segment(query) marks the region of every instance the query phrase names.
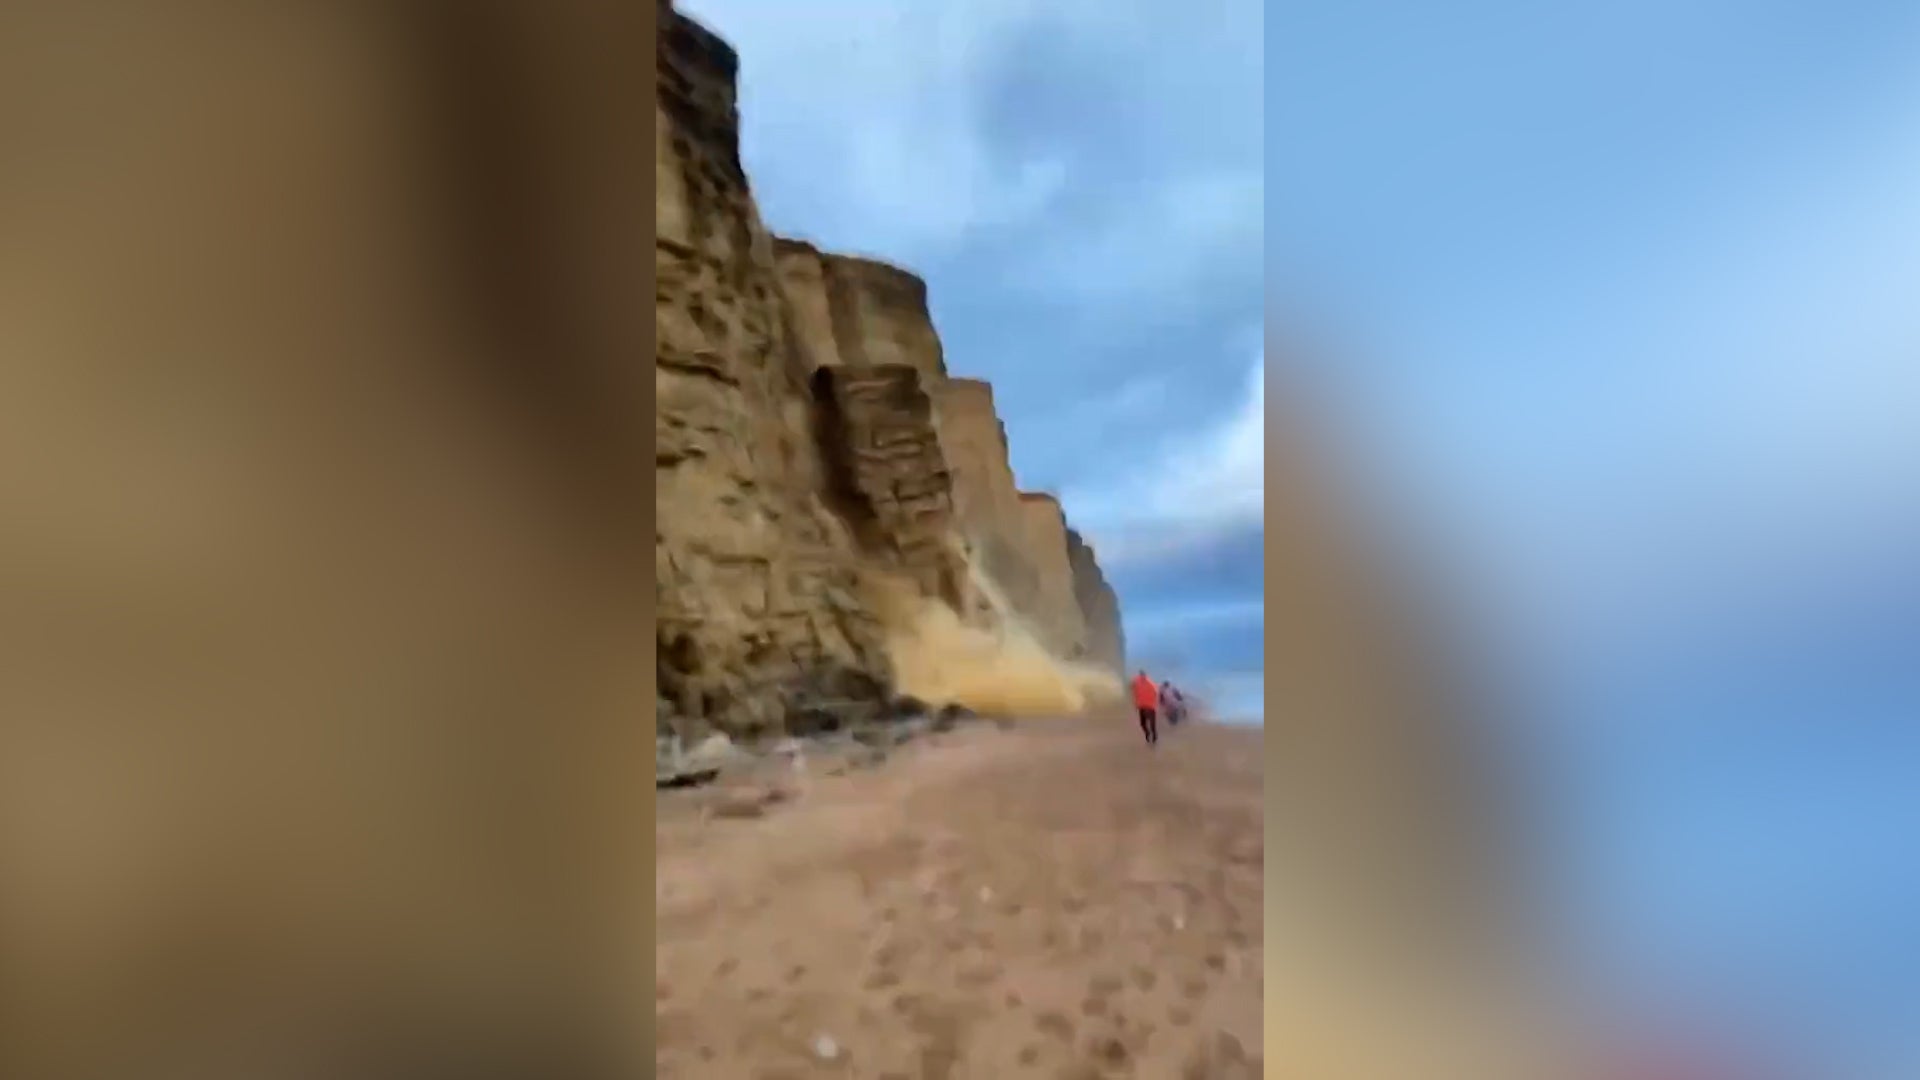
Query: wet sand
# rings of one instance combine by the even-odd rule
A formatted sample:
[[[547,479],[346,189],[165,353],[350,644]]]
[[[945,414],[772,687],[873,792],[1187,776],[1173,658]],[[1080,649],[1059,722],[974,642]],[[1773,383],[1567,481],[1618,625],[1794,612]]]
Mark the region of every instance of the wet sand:
[[[1107,720],[1026,721],[1009,730],[978,724],[902,746],[877,767],[855,768],[823,757],[710,791],[661,794],[658,832],[657,1061],[661,1078],[768,1080],[781,1077],[944,1078],[1234,1078],[1262,1076],[1262,736],[1260,730],[1194,725],[1165,732],[1157,749],[1144,747],[1130,717]]]

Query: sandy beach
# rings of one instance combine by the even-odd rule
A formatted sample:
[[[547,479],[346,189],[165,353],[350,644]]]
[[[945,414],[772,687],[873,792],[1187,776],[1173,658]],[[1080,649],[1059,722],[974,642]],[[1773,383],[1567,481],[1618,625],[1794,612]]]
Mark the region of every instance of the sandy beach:
[[[940,1078],[1101,1077],[1229,1078],[1261,1076],[1262,915],[1261,730],[1194,724],[1171,731],[1150,751],[1129,718],[970,725],[899,747],[878,764],[819,755],[693,792],[663,792],[658,806],[657,1071],[662,1078],[769,1080],[784,1077]]]

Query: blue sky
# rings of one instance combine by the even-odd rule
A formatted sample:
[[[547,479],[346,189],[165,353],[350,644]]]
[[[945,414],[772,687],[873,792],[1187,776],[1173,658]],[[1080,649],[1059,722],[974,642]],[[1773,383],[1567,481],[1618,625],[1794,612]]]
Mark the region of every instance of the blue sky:
[[[1630,1020],[1722,1033],[1814,1080],[1887,1080],[1920,1075],[1920,469],[1920,4],[1698,0],[1469,4],[1328,0],[1277,5],[1269,21],[1267,269],[1276,334],[1294,342],[1271,367],[1282,394],[1312,395],[1376,515],[1449,603],[1457,634],[1516,707],[1499,722],[1538,843],[1537,879],[1564,935],[1556,942],[1606,1005]]]
[[[743,156],[765,220],[776,232],[806,237],[830,249],[885,258],[924,275],[952,373],[992,380],[1021,487],[1061,494],[1072,523],[1087,535],[1120,594],[1132,658],[1210,692],[1224,710],[1257,716],[1262,701],[1263,325],[1263,13],[1259,0],[1215,0],[1176,20],[1141,0],[683,0],[680,7],[730,40],[742,55]]]

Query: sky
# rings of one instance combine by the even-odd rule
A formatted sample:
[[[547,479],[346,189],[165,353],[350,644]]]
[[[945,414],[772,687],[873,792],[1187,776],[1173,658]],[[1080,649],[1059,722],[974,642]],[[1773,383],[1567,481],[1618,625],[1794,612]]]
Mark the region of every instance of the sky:
[[[1268,277],[1271,321],[1302,342],[1271,366],[1282,394],[1312,395],[1375,516],[1447,602],[1456,633],[1511,705],[1495,718],[1531,819],[1534,869],[1567,962],[1620,1021],[1741,1044],[1790,1080],[1896,1080],[1920,1075],[1920,471],[1920,7],[1852,0],[1628,0],[1554,3],[1328,0],[1275,4],[1268,21]]]
[[[1263,695],[1264,238],[1263,12],[1260,0],[1211,0],[1175,20],[1141,0],[681,0],[680,8],[731,41],[741,56],[742,155],[764,220],[774,232],[903,265],[924,277],[951,374],[991,380],[1021,488],[1057,493],[1119,593],[1131,661],[1204,693],[1218,713],[1257,720]]]

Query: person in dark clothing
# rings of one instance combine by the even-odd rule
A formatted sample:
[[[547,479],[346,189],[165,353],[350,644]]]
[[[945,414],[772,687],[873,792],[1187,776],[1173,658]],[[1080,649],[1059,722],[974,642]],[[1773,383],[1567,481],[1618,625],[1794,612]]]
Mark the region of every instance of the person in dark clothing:
[[[1184,706],[1182,694],[1169,682],[1161,685],[1159,699],[1161,712],[1165,717],[1169,726],[1178,726],[1184,719]]]
[[[1158,689],[1144,671],[1138,671],[1132,685],[1134,700],[1139,713],[1139,721],[1145,741],[1150,745],[1158,744],[1157,722]]]

